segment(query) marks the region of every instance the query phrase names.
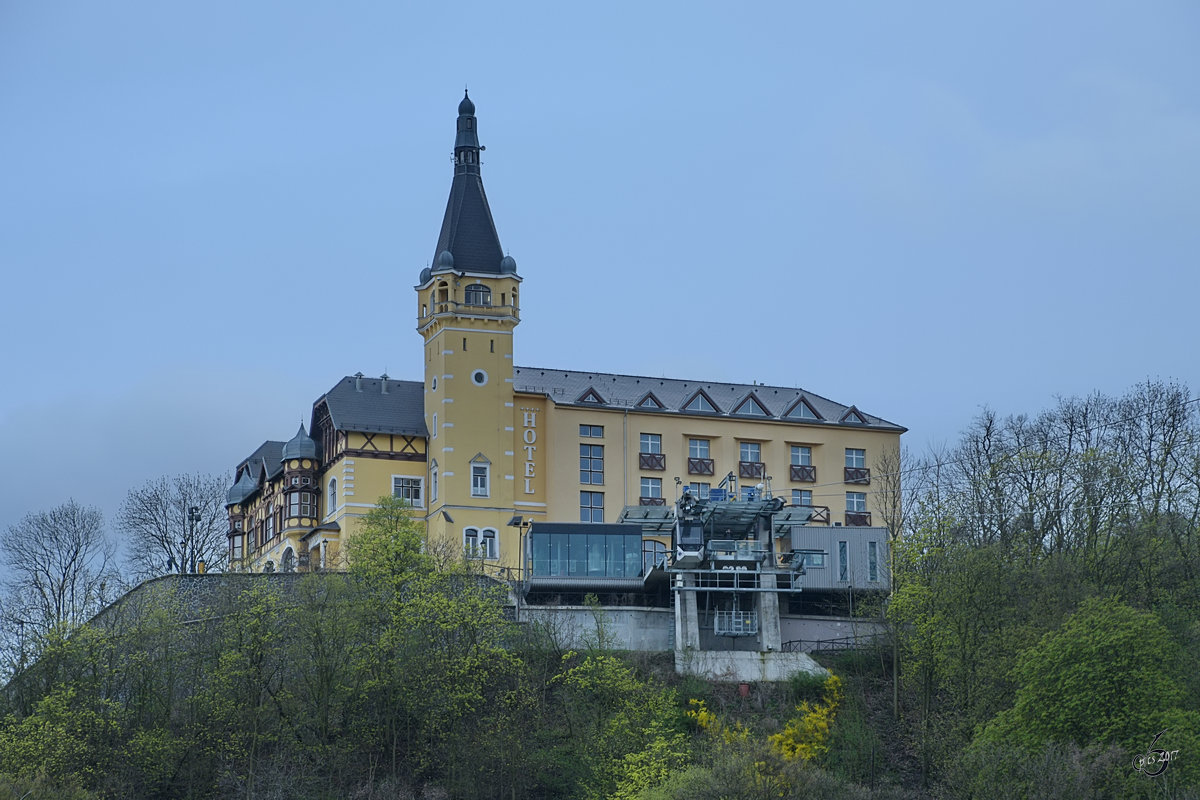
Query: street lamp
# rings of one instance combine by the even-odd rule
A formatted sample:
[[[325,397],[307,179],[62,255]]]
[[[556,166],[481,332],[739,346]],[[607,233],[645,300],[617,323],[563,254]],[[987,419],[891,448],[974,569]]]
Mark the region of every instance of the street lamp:
[[[189,537],[188,541],[192,543],[192,558],[190,571],[194,573],[196,569],[195,561],[197,548],[195,544],[195,526],[201,519],[200,509],[194,505],[188,508],[189,533]],[[186,552],[186,547],[182,557],[181,572],[187,563]]]

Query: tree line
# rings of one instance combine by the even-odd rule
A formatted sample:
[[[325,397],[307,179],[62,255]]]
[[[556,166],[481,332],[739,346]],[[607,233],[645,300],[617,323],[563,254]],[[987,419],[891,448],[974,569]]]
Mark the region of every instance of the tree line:
[[[888,610],[899,644],[902,734],[919,761],[925,785],[953,797],[1141,796],[1194,797],[1200,782],[1200,442],[1200,404],[1184,385],[1151,381],[1117,397],[1068,398],[1035,416],[980,413],[955,447],[892,467],[904,479],[889,499],[903,532],[895,548],[895,593]],[[1152,780],[1133,764],[1138,755],[1163,746],[1185,754]]]
[[[0,554],[5,577],[0,595],[0,679],[21,667],[40,651],[47,638],[56,630],[81,624],[137,583],[163,574],[195,570],[199,562],[219,572],[228,561],[227,518],[224,507],[228,478],[216,475],[190,474],[156,479],[129,491],[114,519],[120,547],[107,530],[103,514],[98,508],[81,505],[72,499],[54,508],[29,514],[0,533]]]

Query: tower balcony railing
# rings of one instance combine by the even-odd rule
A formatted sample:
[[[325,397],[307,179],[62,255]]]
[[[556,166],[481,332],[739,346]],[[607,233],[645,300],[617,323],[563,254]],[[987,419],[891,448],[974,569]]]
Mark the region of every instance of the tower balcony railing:
[[[644,496],[639,498],[639,505],[644,506],[663,506],[666,502],[664,497],[646,497]]]
[[[452,313],[465,313],[478,314],[483,313],[498,316],[518,316],[519,308],[511,304],[504,305],[473,303],[446,300],[435,302],[430,310],[433,315]]]
[[[867,527],[871,526],[871,513],[863,511],[845,511],[845,525],[849,527]]]
[[[798,465],[794,464],[790,466],[790,479],[794,482],[816,482],[816,467],[812,465]]]

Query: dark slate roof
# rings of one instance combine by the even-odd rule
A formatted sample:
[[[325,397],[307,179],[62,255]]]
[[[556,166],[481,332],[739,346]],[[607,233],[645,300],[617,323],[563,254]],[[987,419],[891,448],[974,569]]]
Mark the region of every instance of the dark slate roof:
[[[285,442],[269,440],[260,445],[253,453],[239,464],[236,471],[237,482],[227,491],[226,506],[241,502],[255,492],[261,485],[264,474],[267,481],[282,473],[282,456]]]
[[[317,457],[317,443],[308,436],[302,423],[297,433],[283,448],[282,455],[282,460],[306,458],[312,459]]]
[[[462,272],[498,274],[502,272],[503,254],[480,174],[479,159],[480,150],[473,104],[468,98],[460,104],[455,147],[456,163],[452,186],[434,256],[432,272],[451,268],[441,256],[446,250],[453,256],[452,269]]]
[[[444,218],[435,253],[435,260],[444,251],[448,251],[454,256],[454,270],[475,273],[500,273],[503,254],[480,174],[461,174],[454,177]]]
[[[384,379],[352,376],[346,376],[315,402],[314,406],[326,403],[335,428],[343,431],[378,432],[422,436],[427,436],[423,405],[424,387],[423,382],[386,379],[387,392],[383,391]],[[355,385],[360,381],[361,391]]]
[[[681,414],[751,420],[785,420],[791,423],[836,425],[903,432],[906,428],[851,406],[843,405],[803,389],[795,388],[585,372],[514,366],[514,390],[547,395],[556,405],[636,410],[648,413]],[[710,413],[682,410],[700,391],[716,405],[718,412]],[[797,416],[785,416],[803,398],[822,420],[801,419]],[[863,424],[840,421],[853,407],[867,423]],[[755,406],[754,400],[767,414],[747,412]]]

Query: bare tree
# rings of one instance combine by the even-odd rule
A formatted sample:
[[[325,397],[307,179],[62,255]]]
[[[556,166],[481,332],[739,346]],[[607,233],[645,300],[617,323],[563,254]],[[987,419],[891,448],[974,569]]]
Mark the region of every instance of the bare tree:
[[[56,626],[83,622],[104,604],[106,583],[115,588],[119,577],[115,569],[113,544],[106,538],[102,513],[96,508],[82,506],[72,500],[47,511],[31,513],[0,535],[0,548],[9,573],[3,607],[5,633],[22,639],[35,639]]]
[[[133,578],[142,580],[172,572],[195,572],[202,560],[208,570],[223,570],[228,558],[227,519],[224,504],[228,480],[222,475],[186,474],[170,478],[164,477],[147,482],[144,486],[130,490],[117,515],[117,526],[123,537],[126,565]]]

